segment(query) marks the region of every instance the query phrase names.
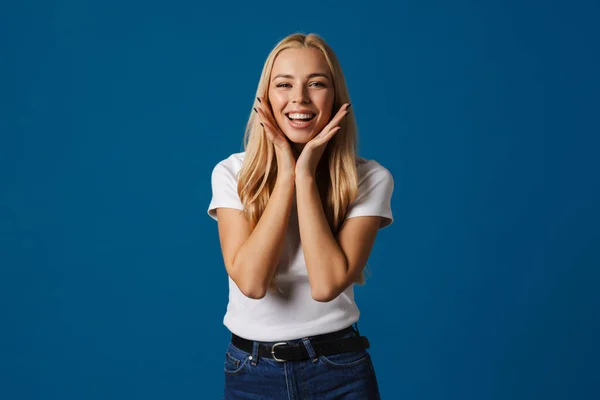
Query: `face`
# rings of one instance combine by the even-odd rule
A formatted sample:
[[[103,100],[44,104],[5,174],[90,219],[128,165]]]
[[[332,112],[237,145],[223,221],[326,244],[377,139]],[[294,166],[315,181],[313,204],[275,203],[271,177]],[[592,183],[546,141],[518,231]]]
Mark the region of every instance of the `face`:
[[[297,49],[287,49],[279,53],[272,68],[268,94],[274,117],[281,130],[299,151],[326,126],[332,116],[332,110],[335,93],[331,74],[324,56],[319,50],[312,48],[301,48]]]

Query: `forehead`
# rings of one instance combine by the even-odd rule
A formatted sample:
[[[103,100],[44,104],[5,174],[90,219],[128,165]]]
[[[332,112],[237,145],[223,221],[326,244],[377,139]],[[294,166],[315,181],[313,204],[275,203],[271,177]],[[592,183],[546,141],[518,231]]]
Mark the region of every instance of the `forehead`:
[[[274,62],[272,70],[272,76],[279,74],[288,74],[298,77],[314,73],[323,73],[329,75],[329,67],[325,58],[320,50],[313,48],[291,48],[282,51],[277,56]]]

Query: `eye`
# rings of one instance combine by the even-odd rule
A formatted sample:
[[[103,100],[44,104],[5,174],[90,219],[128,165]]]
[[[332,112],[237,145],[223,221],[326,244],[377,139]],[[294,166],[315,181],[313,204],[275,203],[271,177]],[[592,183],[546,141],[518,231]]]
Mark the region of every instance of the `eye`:
[[[311,82],[309,86],[326,87],[326,86],[323,82],[315,81],[316,82]]]
[[[275,86],[277,87],[291,87],[291,85],[287,83],[280,83]]]

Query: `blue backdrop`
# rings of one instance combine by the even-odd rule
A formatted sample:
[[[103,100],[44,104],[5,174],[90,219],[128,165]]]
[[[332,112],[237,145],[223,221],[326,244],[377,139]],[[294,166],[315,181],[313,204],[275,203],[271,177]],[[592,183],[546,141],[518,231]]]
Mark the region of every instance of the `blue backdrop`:
[[[600,188],[598,150],[600,5],[595,1],[510,1],[494,2],[413,0],[395,2],[247,2],[69,0],[5,2],[0,8],[0,399],[219,399],[222,392],[224,352],[229,338],[222,322],[227,300],[227,279],[219,247],[216,223],[205,214],[210,198],[210,172],[217,162],[238,151],[263,62],[275,43],[295,31],[320,33],[336,51],[344,68],[360,132],[360,155],[376,159],[393,173],[396,185],[392,205],[396,223],[381,231],[370,259],[371,279],[355,291],[361,312],[360,329],[374,343],[371,350],[384,399],[599,399],[599,212]]]

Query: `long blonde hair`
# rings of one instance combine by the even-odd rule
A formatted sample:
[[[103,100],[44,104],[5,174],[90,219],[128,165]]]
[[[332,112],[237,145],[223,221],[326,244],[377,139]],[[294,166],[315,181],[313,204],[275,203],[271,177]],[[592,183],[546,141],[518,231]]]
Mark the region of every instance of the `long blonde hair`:
[[[341,129],[328,143],[317,170],[317,182],[325,214],[332,233],[336,235],[344,221],[347,211],[357,194],[358,180],[356,166],[356,152],[357,130],[354,113],[349,113],[340,124]],[[277,162],[273,143],[268,139],[256,114],[251,110],[244,137],[245,158],[239,176],[237,190],[247,218],[254,228],[266,207],[277,177]],[[273,65],[277,56],[284,50],[291,48],[315,48],[324,55],[332,75],[335,96],[332,110],[334,114],[345,103],[350,103],[350,98],[340,64],[334,52],[321,37],[315,34],[306,34],[295,33],[281,40],[270,53],[265,62],[258,85],[256,96],[268,99],[269,85]],[[364,270],[356,282],[364,284]]]

